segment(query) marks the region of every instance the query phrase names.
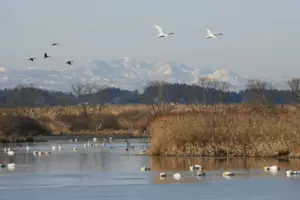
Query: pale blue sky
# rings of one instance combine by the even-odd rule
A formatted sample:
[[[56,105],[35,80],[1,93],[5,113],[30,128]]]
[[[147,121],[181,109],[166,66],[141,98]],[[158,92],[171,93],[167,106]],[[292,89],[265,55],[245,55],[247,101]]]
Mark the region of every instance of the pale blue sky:
[[[172,60],[196,67],[221,68],[230,69],[246,78],[254,77],[285,76],[300,75],[300,25],[300,0],[216,0],[212,1],[190,0],[47,0],[0,0],[0,66],[7,68],[26,68],[34,65],[26,60],[31,56],[40,58],[34,66],[49,68],[66,68],[65,60],[76,60],[74,67],[82,66],[90,60],[95,59],[112,59],[125,56],[153,61],[162,60]],[[157,33],[154,24],[162,26],[165,31],[175,32],[175,34],[164,40],[156,38]],[[206,40],[205,28],[209,28],[214,32],[220,32],[224,34],[221,38],[213,40]],[[41,60],[44,52],[48,52],[54,59]],[[49,46],[53,42],[57,42],[61,45],[54,49]]]

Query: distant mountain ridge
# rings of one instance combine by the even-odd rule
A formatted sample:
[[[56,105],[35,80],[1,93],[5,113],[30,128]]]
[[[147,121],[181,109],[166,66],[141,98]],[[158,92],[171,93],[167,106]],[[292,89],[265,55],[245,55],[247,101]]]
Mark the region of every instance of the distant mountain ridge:
[[[0,67],[0,88],[14,87],[19,84],[31,83],[45,89],[66,91],[70,92],[72,83],[83,82],[94,82],[100,85],[115,87],[132,90],[137,89],[142,90],[149,81],[161,80],[173,83],[180,83],[193,84],[197,83],[199,77],[207,77],[216,80],[229,82],[232,86],[232,90],[239,90],[244,89],[247,82],[247,79],[229,70],[224,69],[212,70],[208,68],[203,68],[203,69],[191,67],[184,64],[171,61],[161,62],[149,62],[149,61],[133,59],[128,57],[122,57],[122,58],[111,60],[93,60],[89,62],[84,66],[76,68],[62,69],[44,69],[37,67],[29,67],[26,69],[13,69],[9,70],[3,67]],[[284,86],[284,80],[276,78],[277,79],[265,80],[276,84],[280,86]]]

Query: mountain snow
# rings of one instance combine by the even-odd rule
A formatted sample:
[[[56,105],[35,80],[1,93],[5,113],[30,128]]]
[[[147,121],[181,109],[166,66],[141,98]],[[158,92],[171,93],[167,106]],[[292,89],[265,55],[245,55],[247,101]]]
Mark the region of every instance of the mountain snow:
[[[37,67],[29,67],[26,69],[10,70],[0,67],[0,88],[8,87],[12,87],[16,85],[27,83],[31,83],[39,87],[52,90],[71,91],[71,85],[80,82],[93,82],[99,85],[115,87],[132,90],[136,89],[141,90],[151,81],[165,81],[173,83],[182,83],[193,84],[197,83],[199,77],[207,77],[213,80],[230,82],[233,90],[245,89],[244,88],[247,82],[246,79],[229,70],[224,69],[212,70],[208,68],[201,69],[188,66],[183,64],[170,61],[158,62],[152,62],[134,59],[127,57],[122,57],[122,58],[111,60],[93,60],[88,62],[84,65],[76,68],[74,64],[70,69],[44,69]],[[6,84],[2,84],[4,80]]]

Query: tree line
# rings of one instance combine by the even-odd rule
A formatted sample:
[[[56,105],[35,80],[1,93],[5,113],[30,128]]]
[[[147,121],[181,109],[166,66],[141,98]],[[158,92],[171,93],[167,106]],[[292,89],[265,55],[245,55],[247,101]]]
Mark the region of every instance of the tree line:
[[[79,83],[71,85],[72,91],[68,93],[57,91],[53,91],[41,89],[31,84],[25,85],[19,85],[13,88],[7,88],[0,91],[0,107],[4,108],[9,107],[24,106],[33,107],[54,106],[79,105],[126,104],[170,104],[174,103],[187,104],[203,104],[208,105],[221,104],[237,104],[244,103],[264,105],[277,104],[298,104],[300,100],[300,79],[292,79],[287,82],[288,90],[278,90],[272,87],[272,84],[261,80],[249,80],[245,90],[236,92],[231,90],[231,85],[227,82],[211,80],[205,77],[199,79],[198,83],[192,85],[175,83],[171,83],[160,81],[149,82],[142,92],[125,90],[120,88],[106,87],[92,83]]]

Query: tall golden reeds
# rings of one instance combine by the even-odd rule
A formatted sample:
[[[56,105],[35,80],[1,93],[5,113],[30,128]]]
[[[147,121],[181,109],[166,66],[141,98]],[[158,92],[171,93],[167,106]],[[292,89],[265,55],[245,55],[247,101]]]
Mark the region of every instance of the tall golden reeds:
[[[294,109],[278,108],[269,109],[267,108],[258,108],[254,109],[247,107],[241,107],[224,106],[217,109],[201,109],[196,112],[183,112],[171,113],[158,117],[151,122],[149,129],[151,137],[151,154],[158,156],[188,155],[199,156],[259,156],[285,156],[297,154],[297,150],[300,146],[300,112]]]

